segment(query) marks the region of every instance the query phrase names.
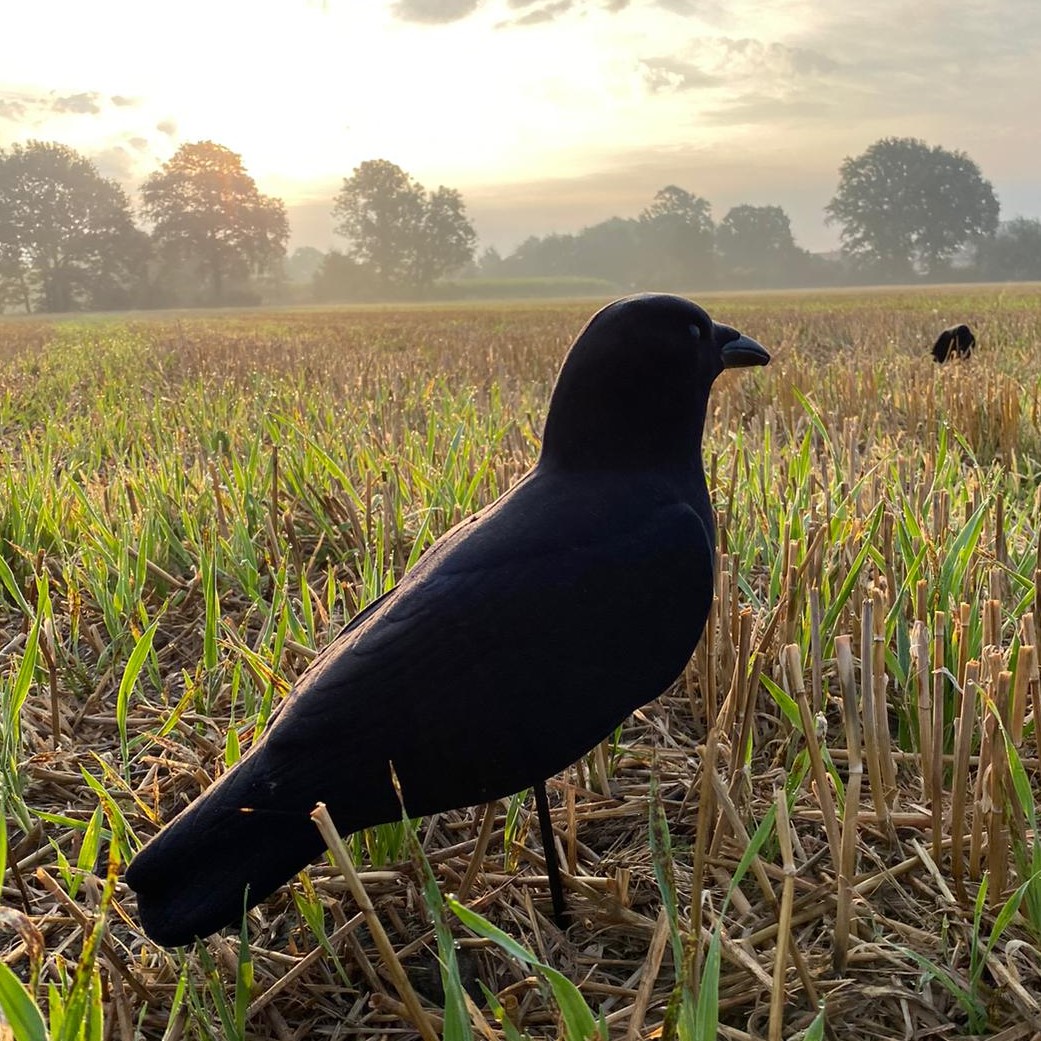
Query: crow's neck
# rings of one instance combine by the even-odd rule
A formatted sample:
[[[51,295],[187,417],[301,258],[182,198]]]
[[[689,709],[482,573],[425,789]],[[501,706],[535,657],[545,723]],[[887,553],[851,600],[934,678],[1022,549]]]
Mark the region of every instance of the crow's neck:
[[[696,472],[704,480],[701,455],[708,396],[707,392],[696,400],[685,402],[683,408],[668,407],[656,413],[652,402],[638,402],[639,408],[611,408],[574,394],[555,394],[545,426],[540,460],[556,468],[576,471],[637,469],[644,470],[671,469]]]

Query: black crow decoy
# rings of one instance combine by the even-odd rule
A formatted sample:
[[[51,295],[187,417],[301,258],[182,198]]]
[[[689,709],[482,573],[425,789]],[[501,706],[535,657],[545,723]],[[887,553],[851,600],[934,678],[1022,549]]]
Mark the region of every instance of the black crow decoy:
[[[937,339],[932,349],[933,358],[938,363],[943,363],[952,357],[969,358],[976,343],[975,335],[967,324],[960,324],[943,330]]]
[[[648,294],[618,300],[595,313],[570,348],[552,392],[540,456],[534,468],[506,494],[441,537],[396,587],[359,613],[304,672],[255,747],[139,851],[125,872],[146,933],[158,943],[176,947],[240,921],[244,906],[254,906],[321,854],[325,846],[309,814],[323,800],[341,834],[401,818],[401,807],[390,776],[393,763],[407,810],[413,817],[490,801],[545,782],[615,730],[634,710],[664,692],[685,667],[702,633],[713,595],[714,525],[700,451],[710,388],[724,368],[767,364],[770,356],[757,342],[711,320],[702,308],[679,296]]]

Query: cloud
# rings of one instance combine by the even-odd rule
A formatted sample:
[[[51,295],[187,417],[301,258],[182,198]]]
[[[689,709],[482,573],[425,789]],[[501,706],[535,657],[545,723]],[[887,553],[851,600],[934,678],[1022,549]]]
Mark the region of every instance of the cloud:
[[[429,24],[445,24],[461,20],[474,13],[481,4],[483,0],[396,0],[391,7],[392,14],[401,21]]]
[[[639,72],[645,84],[652,94],[664,91],[678,91],[719,85],[721,81],[718,77],[705,72],[694,63],[671,57],[639,60]]]
[[[14,121],[21,121],[25,116],[27,111],[26,104],[19,99],[7,97],[0,97],[0,119],[4,119]]]
[[[165,119],[156,124],[155,129],[167,136],[173,138],[177,132],[177,124],[175,120],[171,119]]]
[[[597,13],[618,14],[630,6],[631,0],[506,0],[508,8],[513,11],[529,9],[524,14],[498,22],[497,28],[522,27],[549,22],[570,11],[580,14]]]
[[[1030,53],[1041,43],[1041,7],[984,0],[952,30],[942,10],[932,5],[901,7],[893,0],[871,9],[819,8],[797,25],[777,17],[791,13],[791,0],[760,0],[764,34],[733,32],[675,48],[670,55],[726,80],[727,89],[709,98],[710,108],[699,111],[698,122],[718,127],[762,127],[766,133],[795,131],[803,141],[824,133],[844,150],[861,148],[880,135],[912,135],[949,147],[966,147],[983,140],[1002,121],[1011,127],[1027,117],[1029,103],[1020,87],[1032,73]],[[649,89],[680,91],[683,82],[645,72]],[[898,35],[876,31],[881,23],[901,26]],[[767,31],[772,19],[777,23],[777,36]]]
[[[642,60],[641,65],[657,80],[659,90],[663,81],[668,82],[676,89],[707,85],[709,81],[732,85],[744,82],[761,90],[767,85],[775,85],[790,90],[835,72],[843,66],[819,50],[747,37],[699,36],[696,40],[677,48],[672,55]]]
[[[59,113],[80,114],[97,114],[101,112],[101,106],[97,103],[100,96],[97,92],[83,92],[65,97],[58,97],[54,99],[51,106],[54,111]]]
[[[832,72],[839,68],[839,64],[822,53],[808,48],[795,47],[775,42],[769,43],[747,37],[738,39],[720,37],[714,44],[712,49],[718,61],[741,74],[767,75],[774,78],[794,77],[798,78],[813,77]]]
[[[630,6],[631,0],[504,0],[509,11],[526,11],[514,17],[509,17],[497,23],[498,27],[528,26],[551,21],[571,9],[602,11],[612,14],[620,12]],[[447,24],[468,18],[485,5],[486,0],[395,0],[390,9],[392,14],[401,21],[425,24]],[[680,13],[687,13],[688,4],[683,0],[662,0],[662,5],[671,9],[678,5]]]
[[[835,85],[849,92],[847,100],[867,109],[869,91],[880,115],[887,117],[897,114],[915,115],[931,123],[943,111],[979,111],[987,124],[987,110],[1003,113],[1030,94],[1020,88],[1034,72],[1036,50],[1041,41],[1041,6],[997,0],[982,0],[960,12],[956,29],[952,27],[945,9],[929,3],[909,7],[892,1],[866,15],[862,10],[835,8],[808,22],[797,41],[815,52],[833,55],[841,61],[834,78]],[[900,28],[897,34],[877,32],[877,25],[889,23]],[[996,106],[995,95],[1008,94]]]
[[[0,118],[15,121],[30,121],[36,126],[51,113],[62,115],[98,115],[109,105],[121,108],[138,105],[140,100],[121,95],[105,96],[96,91],[86,91],[60,96],[54,91],[47,93],[19,93],[0,95]]]
[[[638,72],[647,91],[653,95],[679,94],[686,91],[700,91],[699,124],[731,127],[775,123],[781,125],[799,119],[813,120],[834,113],[840,104],[834,93],[847,69],[821,50],[746,37],[703,36],[677,48],[673,54],[639,60]]]
[[[148,150],[148,140],[141,136],[132,136],[127,139],[128,144],[137,151],[142,152]]]
[[[560,15],[565,13],[573,7],[573,0],[551,0],[551,2],[544,3],[528,13],[505,23],[514,26],[528,26],[551,21]],[[535,0],[510,0],[510,7],[528,7],[534,5]]]
[[[125,184],[130,182],[135,178],[136,170],[135,158],[120,144],[92,153],[91,158],[100,173],[103,177]]]

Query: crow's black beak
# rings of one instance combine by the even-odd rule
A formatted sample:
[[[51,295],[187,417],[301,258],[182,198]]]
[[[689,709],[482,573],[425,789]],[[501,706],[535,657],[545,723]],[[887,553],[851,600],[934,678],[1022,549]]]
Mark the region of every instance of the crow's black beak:
[[[722,341],[721,353],[723,362],[725,368],[756,366],[766,365],[771,361],[770,355],[764,347],[755,340],[728,327],[716,324],[715,328],[717,341]]]

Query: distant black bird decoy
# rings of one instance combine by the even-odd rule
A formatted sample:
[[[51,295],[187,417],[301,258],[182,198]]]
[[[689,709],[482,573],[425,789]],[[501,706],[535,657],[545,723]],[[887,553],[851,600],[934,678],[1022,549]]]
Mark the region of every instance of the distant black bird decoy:
[[[943,330],[937,339],[932,349],[934,360],[938,363],[945,363],[950,357],[969,358],[976,343],[975,335],[967,324],[960,324]]]
[[[126,871],[146,934],[164,946],[182,945],[240,920],[244,905],[256,905],[320,854],[325,846],[309,814],[321,799],[342,834],[401,818],[389,764],[393,763],[409,814],[419,816],[493,800],[535,786],[575,761],[679,676],[700,638],[713,596],[714,525],[700,451],[710,388],[724,368],[767,364],[770,355],[757,342],[711,320],[702,308],[678,296],[647,294],[619,300],[596,312],[571,346],[554,386],[537,464],[514,488],[440,538],[395,588],[360,612],[305,671],[254,748],[140,850]]]

